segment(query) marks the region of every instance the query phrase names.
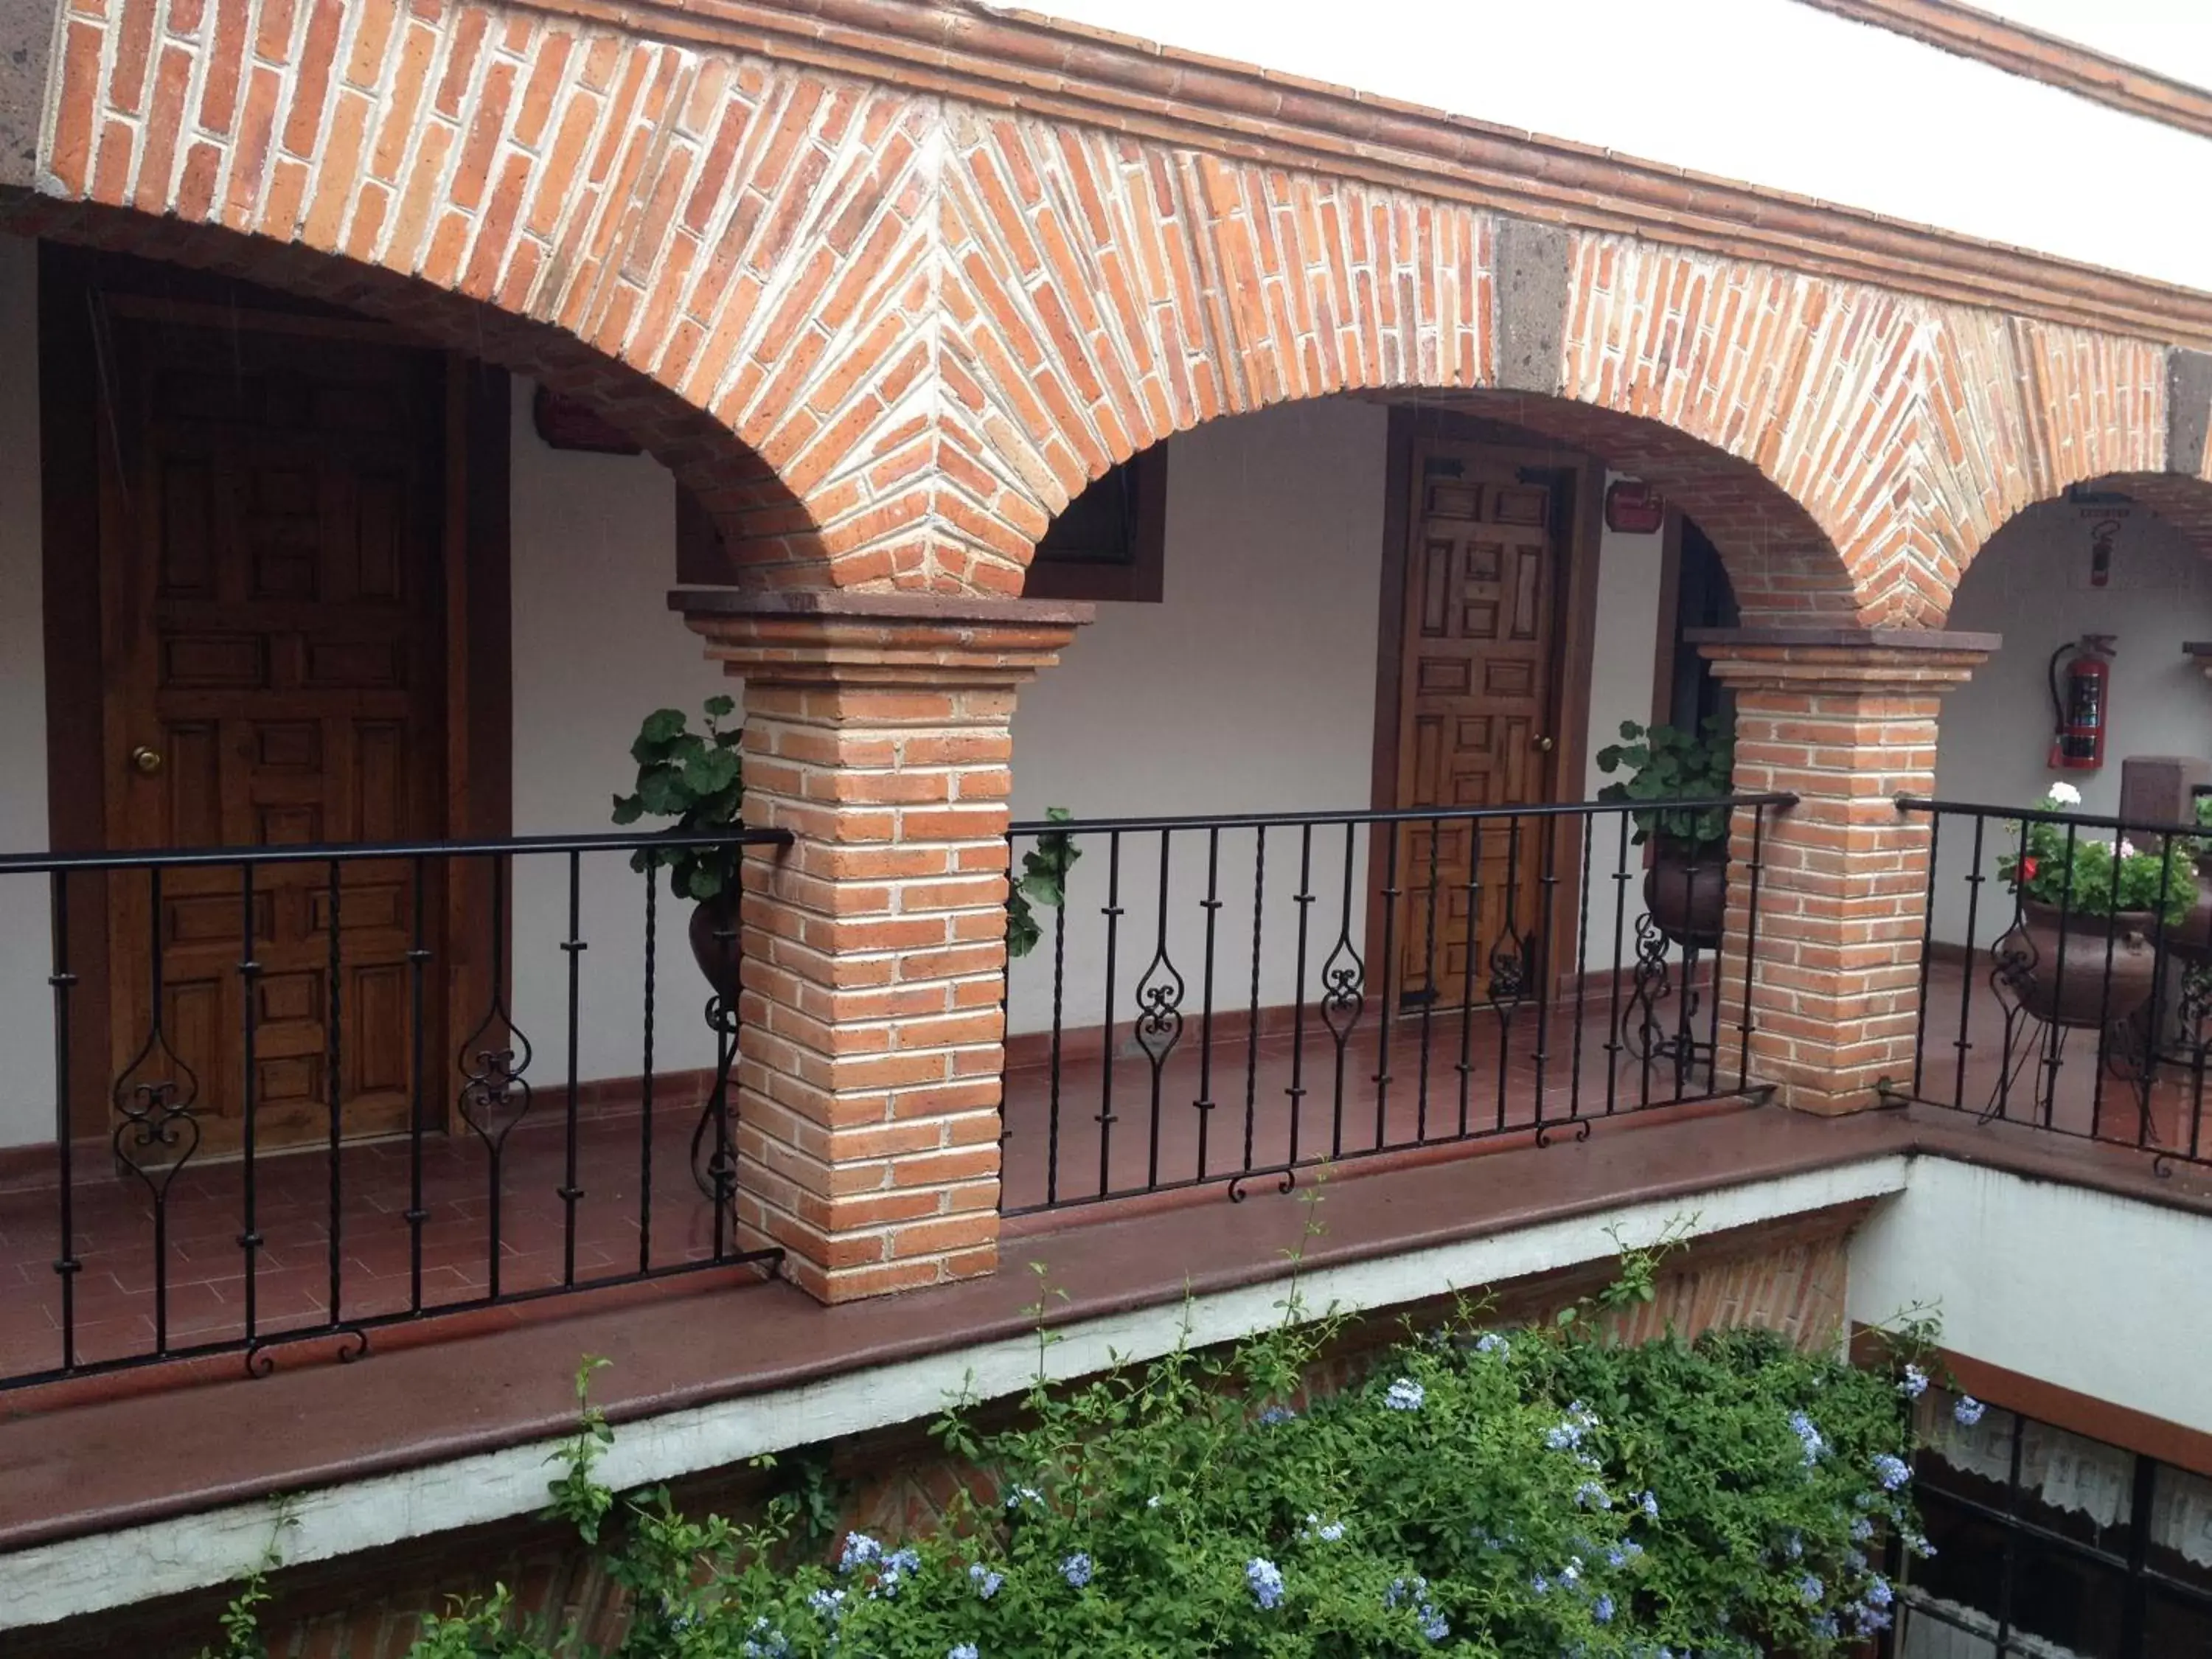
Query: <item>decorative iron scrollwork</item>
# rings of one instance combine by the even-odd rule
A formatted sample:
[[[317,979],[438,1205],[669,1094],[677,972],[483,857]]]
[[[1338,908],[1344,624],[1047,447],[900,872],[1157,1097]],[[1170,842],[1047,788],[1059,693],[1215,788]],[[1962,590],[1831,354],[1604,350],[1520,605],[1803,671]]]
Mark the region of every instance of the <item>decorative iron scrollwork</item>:
[[[1167,955],[1164,937],[1136,988],[1135,999],[1139,1012],[1135,1031],[1136,1041],[1150,1058],[1155,1069],[1164,1065],[1179,1042],[1186,1023],[1179,1009],[1187,990],[1185,981]]]
[[[1347,921],[1322,969],[1321,1015],[1338,1044],[1342,1045],[1358,1022],[1364,1007],[1364,963],[1349,936]]]
[[[199,1085],[196,1073],[169,1045],[157,1003],[148,1036],[112,1085],[111,1097],[118,1119],[111,1138],[117,1158],[146,1186],[158,1209],[164,1207],[170,1182],[200,1146],[201,1129],[195,1113]]]
[[[534,1093],[526,1075],[534,1056],[530,1039],[512,1019],[501,994],[495,992],[487,1012],[458,1049],[458,1065],[464,1079],[457,1103],[463,1119],[492,1153],[498,1154],[512,1128],[531,1110]]]

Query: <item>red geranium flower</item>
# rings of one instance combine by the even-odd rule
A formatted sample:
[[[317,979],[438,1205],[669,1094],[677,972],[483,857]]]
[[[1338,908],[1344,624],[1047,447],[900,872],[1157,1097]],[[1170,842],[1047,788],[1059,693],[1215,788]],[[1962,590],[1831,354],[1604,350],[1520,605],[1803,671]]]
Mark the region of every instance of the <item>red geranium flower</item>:
[[[2032,880],[2035,878],[2038,869],[2038,860],[2032,855],[2023,857],[2021,861],[2021,873],[2022,880]]]

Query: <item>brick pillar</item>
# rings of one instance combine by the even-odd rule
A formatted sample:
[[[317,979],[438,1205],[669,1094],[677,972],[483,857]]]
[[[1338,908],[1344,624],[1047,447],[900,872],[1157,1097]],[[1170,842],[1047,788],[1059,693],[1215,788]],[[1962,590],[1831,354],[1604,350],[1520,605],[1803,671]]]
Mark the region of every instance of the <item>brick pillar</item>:
[[[997,1256],[1011,714],[1018,686],[1049,665],[1091,613],[1087,605],[813,592],[759,593],[689,590],[671,597],[718,659],[744,681],[746,821],[793,832],[793,845],[750,855],[743,906],[738,1203],[745,1228],[786,1249],[788,1276],[823,1301],[848,1300],[993,1272]]]
[[[1911,631],[1754,629],[1694,630],[1690,636],[1736,696],[1735,788],[1739,793],[1795,793],[1800,802],[1786,811],[1768,810],[1758,839],[1758,917],[1748,988],[1748,1064],[1753,1080],[1774,1085],[1786,1106],[1829,1114],[1875,1105],[1882,1079],[1909,1079],[1913,1064],[1930,830],[1928,815],[1899,813],[1893,798],[1933,791],[1940,697],[1964,680],[1998,643],[1996,636]],[[1755,812],[1741,809],[1734,823],[1722,987],[1723,1031],[1740,1030],[1746,1018],[1745,942],[1750,922]]]

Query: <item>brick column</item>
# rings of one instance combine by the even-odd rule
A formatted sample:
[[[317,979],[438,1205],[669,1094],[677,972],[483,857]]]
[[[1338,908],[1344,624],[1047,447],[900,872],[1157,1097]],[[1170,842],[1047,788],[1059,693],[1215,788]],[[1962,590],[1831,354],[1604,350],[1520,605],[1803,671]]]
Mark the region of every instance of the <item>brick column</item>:
[[[1930,833],[1928,815],[1899,813],[1893,798],[1933,791],[1940,699],[1996,648],[1997,636],[1929,632],[1756,629],[1695,630],[1689,636],[1736,696],[1735,788],[1739,793],[1795,793],[1800,802],[1787,811],[1767,810],[1758,842],[1758,918],[1748,988],[1748,1060],[1753,1080],[1774,1085],[1784,1105],[1830,1114],[1875,1105],[1881,1079],[1908,1079],[1912,1070]],[[1755,812],[1742,809],[1732,827],[1730,877],[1721,985],[1723,1031],[1739,1030],[1746,1018],[1745,942],[1749,926]]]
[[[794,844],[750,855],[743,906],[738,1203],[745,1228],[786,1249],[787,1273],[823,1301],[842,1301],[993,1272],[997,1253],[1011,717],[1018,686],[1054,661],[1091,612],[1088,605],[814,592],[759,593],[689,590],[671,597],[716,657],[744,680],[746,821],[793,832]]]

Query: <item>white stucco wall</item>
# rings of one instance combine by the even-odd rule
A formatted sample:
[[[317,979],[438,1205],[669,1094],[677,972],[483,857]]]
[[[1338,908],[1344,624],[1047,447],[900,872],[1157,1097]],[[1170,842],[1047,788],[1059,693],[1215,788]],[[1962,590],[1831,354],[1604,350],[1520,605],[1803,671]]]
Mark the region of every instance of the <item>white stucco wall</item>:
[[[1048,806],[1066,806],[1080,817],[1364,809],[1370,800],[1388,413],[1380,404],[1328,399],[1207,423],[1170,441],[1164,603],[1104,605],[1061,662],[1023,692],[1014,724],[1016,817],[1040,817]],[[1103,951],[1108,851],[1103,838],[1086,838],[1069,908],[1067,1024],[1097,1026],[1103,1013]],[[1158,941],[1158,836],[1124,838],[1119,975],[1113,1018],[1134,1017],[1134,988]],[[1218,1007],[1249,1006],[1255,835],[1249,830],[1223,834]],[[1271,832],[1265,935],[1285,948],[1270,951],[1261,988],[1263,1006],[1292,1000],[1297,835]],[[1193,983],[1184,1008],[1196,1017],[1206,857],[1203,836],[1177,836],[1170,892],[1170,954]],[[1342,830],[1316,835],[1314,935],[1310,986],[1340,922]],[[1050,943],[1013,973],[1012,1030],[1036,1030],[1049,1024]],[[1359,941],[1365,910],[1354,898],[1351,937]]]
[[[1035,11],[1478,118],[2194,287],[2212,287],[2212,222],[2172,207],[2212,187],[2212,140],[2140,119],[2045,85],[1788,0],[1553,0],[1538,6],[1511,0],[1366,0],[1352,27],[1334,0],[1024,0]],[[2208,60],[2201,8],[2185,0],[2136,0],[2124,46],[2158,67],[2168,51],[2201,74]],[[2094,0],[2044,0],[2027,20],[2047,26],[2060,5],[2091,17],[2106,9]]]
[[[23,239],[0,234],[0,853],[43,851],[48,844],[43,642],[35,244]],[[0,1146],[51,1139],[53,1123],[52,998],[45,980],[49,969],[46,881],[40,876],[0,876]]]
[[[2011,806],[2030,806],[2061,777],[2081,789],[2087,812],[2110,814],[2118,811],[2121,759],[2127,755],[2190,755],[2212,760],[2212,686],[2180,648],[2184,641],[2212,638],[2212,562],[2193,550],[2172,528],[2136,506],[2116,540],[2108,586],[2090,587],[2090,527],[2080,508],[2054,501],[2030,509],[2000,531],[1972,562],[1960,585],[1948,622],[1957,630],[1999,633],[2003,647],[1944,701],[1940,726],[1936,787],[1942,799]],[[2087,633],[2110,633],[2118,639],[2110,690],[2107,763],[2099,771],[2057,773],[2046,766],[2053,720],[2045,673],[2052,651]],[[1956,942],[1965,939],[1966,868],[1971,848],[1969,820],[1946,818],[1938,847],[1938,937]],[[1984,837],[1984,869],[1990,872],[2010,842],[1993,824]],[[1990,886],[1975,942],[1992,940],[1986,905],[2001,890]]]
[[[696,727],[702,701],[720,692],[740,695],[665,600],[674,576],[674,494],[670,473],[654,459],[552,451],[537,436],[529,415],[532,386],[518,378],[514,386],[511,520],[514,684],[514,830],[518,836],[611,831],[611,797],[635,781],[629,749],[644,715],[662,706],[684,708]],[[627,854],[599,853],[584,858],[579,1073],[585,1079],[640,1074],[645,927],[643,878],[628,870]],[[543,857],[518,860],[514,933],[515,1017],[537,1048],[533,1079],[565,1082],[567,875],[564,860]],[[672,900],[663,873],[658,908],[659,981],[655,1070],[709,1066],[713,1044],[700,1016],[707,994],[683,933],[692,906]]]
[[[1847,1308],[1853,1321],[1880,1323],[1916,1306],[1940,1315],[1943,1346],[1965,1355],[2202,1431],[2212,1429],[2212,1327],[2188,1312],[2203,1305],[2200,1265],[2212,1249],[2212,1220],[2188,1212],[1934,1157],[1916,1158],[1905,1191],[1880,1206],[1850,1245]]]

